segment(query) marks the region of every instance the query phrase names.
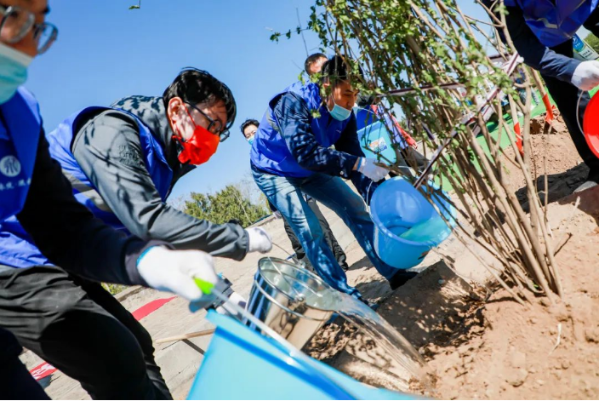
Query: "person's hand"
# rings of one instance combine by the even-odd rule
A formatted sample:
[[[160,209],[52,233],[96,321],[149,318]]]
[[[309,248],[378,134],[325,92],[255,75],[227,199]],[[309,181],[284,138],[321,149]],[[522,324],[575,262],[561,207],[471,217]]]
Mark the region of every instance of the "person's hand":
[[[138,260],[137,267],[139,273],[149,286],[156,289],[172,292],[196,304],[198,308],[208,307],[213,301],[215,297],[203,294],[193,279],[197,278],[209,284],[216,285],[219,279],[214,269],[213,257],[203,251],[189,250],[174,251],[159,246],[155,246],[146,251]]]
[[[259,227],[254,227],[246,229],[248,236],[249,247],[248,245],[248,252],[256,252],[265,253],[269,252],[272,248],[272,240],[270,236],[263,228]]]
[[[376,165],[376,160],[367,158],[359,158],[358,171],[368,178],[375,182],[377,182],[385,178],[388,173],[388,170],[383,168]]]
[[[584,91],[589,91],[595,87],[599,85],[599,61],[593,61],[585,61],[581,62],[575,70],[572,77],[571,82],[573,85]]]

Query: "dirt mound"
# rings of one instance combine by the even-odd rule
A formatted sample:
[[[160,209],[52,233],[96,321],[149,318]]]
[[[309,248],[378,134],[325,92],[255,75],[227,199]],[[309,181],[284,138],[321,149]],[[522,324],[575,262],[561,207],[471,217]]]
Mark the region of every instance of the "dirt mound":
[[[405,372],[399,371],[374,342],[339,320],[321,330],[304,351],[367,384],[399,391],[405,391],[445,399],[594,399],[599,397],[599,284],[596,269],[599,264],[599,255],[596,245],[599,240],[599,187],[582,193],[578,208],[574,209],[575,197],[570,197],[550,206],[549,219],[554,231],[554,242],[561,242],[561,238],[571,237],[555,257],[560,267],[564,292],[563,300],[552,305],[547,298],[538,298],[526,307],[516,303],[505,290],[494,288],[477,288],[457,275],[445,262],[438,262],[385,299],[379,307],[379,313],[407,338],[428,362],[432,388],[413,381],[408,383]]]
[[[599,259],[596,245],[599,241],[599,188],[581,193],[578,209],[574,208],[576,196],[564,198],[585,180],[588,170],[581,160],[559,114],[549,133],[544,128],[544,115],[534,121],[532,135],[534,172],[539,191],[543,196],[545,188],[543,174],[548,174],[547,196],[550,203],[548,215],[554,235],[553,244],[563,243],[563,238],[571,238],[555,257],[561,272],[564,295],[562,300],[553,305],[545,298],[538,298],[530,305],[524,307],[515,302],[504,289],[496,291],[486,303],[466,301],[467,308],[458,302],[439,308],[439,298],[422,305],[417,317],[430,316],[430,321],[421,327],[414,328],[414,317],[406,320],[408,327],[404,331],[415,345],[428,343],[421,348],[436,376],[436,396],[441,398],[504,399],[545,399],[549,398],[596,399],[599,395],[599,285],[597,270]],[[506,174],[507,180],[522,202],[526,203],[523,177],[517,173]],[[395,293],[387,302],[415,302],[410,297],[419,297],[419,291],[406,294]],[[412,334],[421,331],[423,336]]]
[[[493,398],[542,399],[552,398],[595,399],[599,396],[599,284],[596,271],[599,261],[596,245],[599,240],[597,221],[599,217],[599,190],[590,190],[583,194],[581,205],[570,220],[574,199],[570,198],[551,208],[551,216],[555,226],[559,226],[558,219],[572,234],[571,239],[557,255],[564,291],[563,301],[552,306],[546,298],[537,299],[531,306],[523,307],[513,301],[505,291],[497,291],[485,305],[461,320],[458,325],[465,326],[479,325],[485,328],[466,342],[448,347],[439,346],[445,339],[433,340],[430,365],[438,374],[436,390],[441,398],[472,398],[489,399]]]
[[[432,386],[428,388],[417,382],[404,386],[406,377],[371,340],[338,321],[322,330],[305,349],[309,354],[366,383],[376,386],[446,399],[559,399],[563,398],[594,399],[599,397],[599,282],[598,278],[599,254],[596,247],[599,240],[599,187],[581,193],[577,208],[575,196],[564,198],[583,182],[587,172],[559,115],[552,131],[546,132],[542,117],[533,122],[533,168],[539,191],[545,191],[543,174],[547,174],[548,215],[554,246],[569,238],[556,255],[564,292],[563,299],[553,304],[546,298],[537,298],[526,306],[518,305],[504,289],[482,287],[457,275],[456,270],[468,271],[483,270],[475,258],[466,259],[460,252],[450,266],[439,260],[406,285],[385,297],[377,311],[415,346],[428,362]],[[515,169],[504,172],[509,185],[525,205],[524,178]],[[509,149],[505,157],[514,160]]]

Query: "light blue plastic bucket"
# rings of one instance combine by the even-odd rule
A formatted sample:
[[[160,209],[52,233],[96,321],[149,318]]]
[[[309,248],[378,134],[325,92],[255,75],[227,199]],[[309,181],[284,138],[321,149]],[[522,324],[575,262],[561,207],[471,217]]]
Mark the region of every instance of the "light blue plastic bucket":
[[[320,362],[313,360],[315,366],[307,366],[274,345],[273,340],[264,336],[233,319],[210,311],[207,318],[217,326],[187,399],[320,399],[325,400],[346,399],[409,400],[418,398],[387,390],[374,388],[364,385]]]
[[[433,200],[445,217],[451,223],[449,227],[433,206],[411,183],[400,177],[396,177],[386,181],[377,188],[372,198],[370,206],[370,212],[375,225],[374,242],[375,252],[387,264],[398,269],[407,269],[417,266],[431,249],[439,244],[449,236],[455,223],[455,209],[441,196],[433,194]],[[443,192],[444,197],[448,195]]]

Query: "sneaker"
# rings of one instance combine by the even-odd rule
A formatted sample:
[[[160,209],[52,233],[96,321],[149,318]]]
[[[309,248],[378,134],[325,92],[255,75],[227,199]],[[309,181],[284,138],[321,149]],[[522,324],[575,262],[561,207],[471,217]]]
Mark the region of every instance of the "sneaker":
[[[599,181],[599,175],[598,173],[594,173],[591,171],[588,176],[585,182],[578,187],[572,192],[574,193],[578,193],[583,191],[594,187],[598,185]]]
[[[574,190],[573,193],[578,193],[594,187],[598,185],[597,182],[592,181],[588,180],[589,181],[586,181]]]
[[[403,270],[401,270],[393,276],[388,280],[390,286],[392,290],[395,290],[403,285],[408,281],[413,278],[417,276],[419,274],[416,272],[407,271]]]

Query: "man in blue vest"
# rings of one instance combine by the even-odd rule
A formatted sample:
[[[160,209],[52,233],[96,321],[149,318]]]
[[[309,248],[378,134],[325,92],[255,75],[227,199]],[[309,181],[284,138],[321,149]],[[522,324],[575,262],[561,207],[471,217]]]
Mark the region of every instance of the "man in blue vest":
[[[0,326],[0,399],[36,399],[45,397],[39,386],[33,383],[18,358],[21,348],[9,331],[16,333],[20,342],[69,375],[80,380],[87,391],[95,398],[171,398],[159,370],[144,347],[143,342],[151,344],[149,335],[134,324],[126,313],[114,314],[124,310],[116,300],[99,300],[106,295],[92,286],[86,291],[84,283],[79,287],[66,271],[86,279],[132,285],[143,285],[174,292],[202,306],[209,306],[212,300],[202,294],[191,278],[196,277],[213,284],[218,283],[211,256],[201,251],[170,251],[168,243],[156,240],[147,242],[134,237],[127,237],[96,219],[87,209],[74,199],[70,184],[62,174],[59,164],[50,157],[37,102],[21,85],[26,81],[28,66],[34,57],[46,51],[57,37],[57,28],[45,22],[48,7],[46,0],[3,0],[0,9],[0,213],[1,245],[15,244],[9,233],[27,234],[49,260],[65,269],[52,266],[22,268],[8,262],[4,251],[0,265],[0,313],[3,317]],[[38,316],[20,312],[39,310]]]
[[[577,30],[583,26],[599,36],[599,12],[597,8],[599,0],[503,0],[507,10],[506,21],[507,27],[514,45],[526,64],[540,72],[567,126],[579,154],[590,170],[586,181],[575,192],[590,188],[599,184],[599,161],[589,148],[576,120],[582,120],[590,98],[586,92],[599,85],[599,61],[581,61],[573,58],[573,37]],[[578,116],[576,112],[578,98],[581,90],[584,91]],[[495,2],[485,0],[486,7],[491,7]]]
[[[306,202],[319,220],[326,242],[330,246],[337,261],[344,271],[350,270],[347,261],[347,256],[335,237],[331,228],[314,198],[306,197]],[[285,231],[290,241],[298,261],[303,263],[308,269],[313,270],[312,266],[306,255],[301,243],[286,219],[283,219]],[[248,119],[241,124],[241,131],[244,136],[250,145],[253,143],[254,138],[259,126],[259,122],[254,119]],[[280,219],[280,212],[269,201],[269,207]]]
[[[299,239],[317,273],[329,284],[336,289],[361,299],[360,291],[348,285],[345,273],[336,261],[330,248],[326,243],[318,220],[305,201],[302,194],[307,194],[331,209],[340,216],[352,232],[376,269],[389,281],[392,288],[397,288],[416,274],[397,270],[387,265],[376,255],[373,246],[374,226],[364,201],[368,202],[377,183],[387,175],[387,170],[377,166],[375,160],[365,158],[359,144],[356,132],[356,119],[352,111],[358,92],[352,85],[350,71],[342,58],[336,55],[324,64],[320,84],[312,83],[305,85],[298,82],[272,98],[253,141],[251,153],[251,165],[255,181],[266,196],[288,221]],[[341,178],[351,179],[364,199],[351,190]]]

